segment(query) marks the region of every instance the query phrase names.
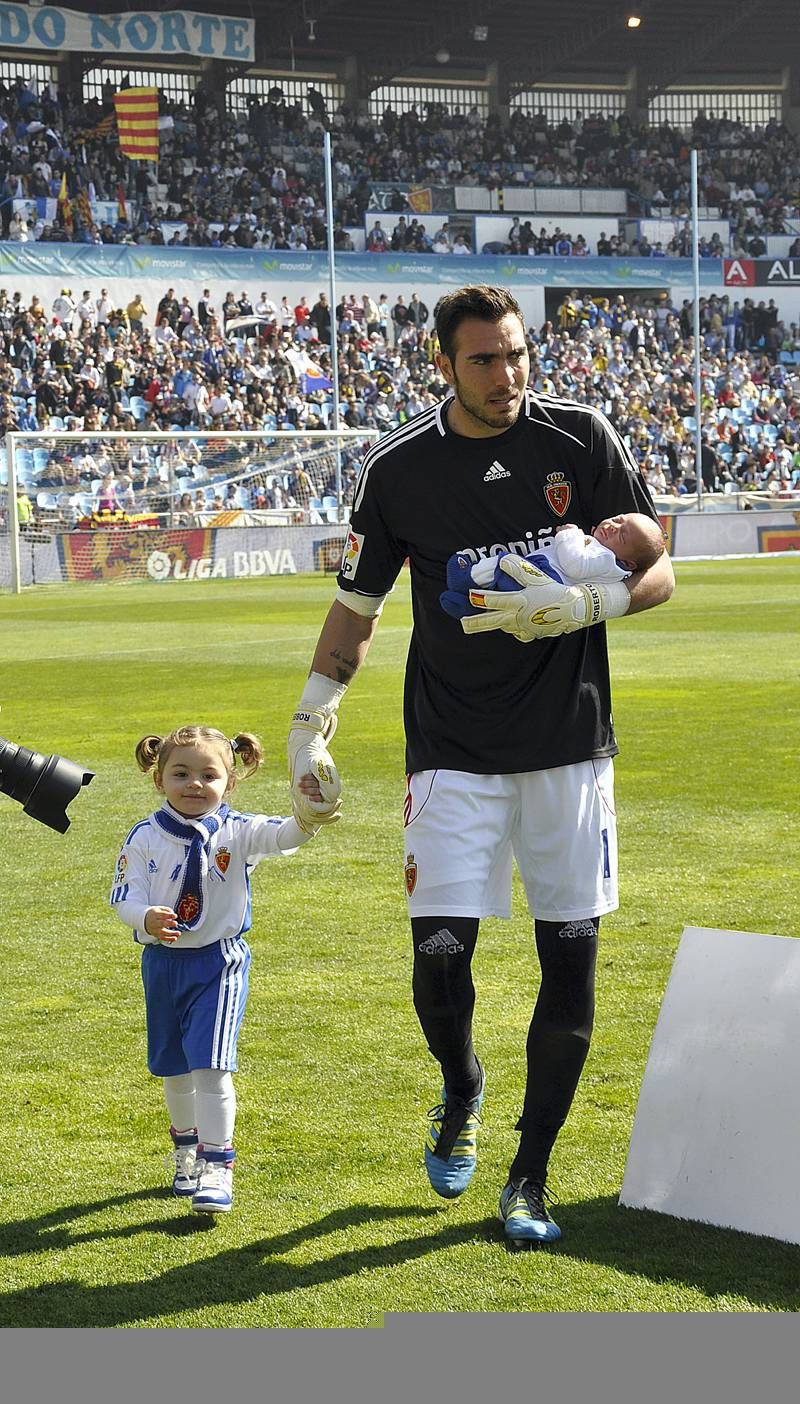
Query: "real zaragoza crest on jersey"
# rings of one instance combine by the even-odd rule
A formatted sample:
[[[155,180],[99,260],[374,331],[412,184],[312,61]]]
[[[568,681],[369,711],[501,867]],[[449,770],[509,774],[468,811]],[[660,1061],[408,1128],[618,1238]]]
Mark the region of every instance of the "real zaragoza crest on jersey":
[[[215,857],[215,863],[220,872],[224,875],[228,868],[231,858],[231,852],[227,847],[222,847],[217,850]]]
[[[571,484],[566,480],[563,472],[557,471],[547,474],[547,484],[543,491],[549,506],[559,517],[563,518],[571,501],[572,491]]]
[[[418,873],[417,865],[413,853],[409,853],[407,857],[404,871],[406,891],[410,897],[413,893],[416,885]]]

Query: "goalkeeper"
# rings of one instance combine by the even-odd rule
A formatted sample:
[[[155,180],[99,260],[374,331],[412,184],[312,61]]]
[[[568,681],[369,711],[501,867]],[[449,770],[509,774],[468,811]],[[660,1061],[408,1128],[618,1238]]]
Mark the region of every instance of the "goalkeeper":
[[[529,391],[529,354],[521,309],[506,289],[473,285],[446,294],[436,306],[437,364],[452,393],[374,444],[361,465],[335,599],[323,627],[288,743],[295,816],[307,826],[338,818],[339,784],[329,746],[342,696],[366,657],[387,594],[408,562],[414,615],[405,678],[406,773],[404,876],[413,947],[412,999],[427,1045],[439,1068],[422,1155],[432,1190],[448,1199],[463,1193],[473,1176],[484,1095],[501,1082],[503,1068],[482,1066],[473,1043],[474,989],[471,970],[481,917],[510,915],[512,861],[516,860],[527,897],[542,977],[526,1043],[527,1077],[517,1128],[520,1134],[497,1207],[511,1245],[545,1244],[561,1235],[549,1212],[545,1184],[552,1149],[572,1102],[590,1044],[599,920],[617,907],[616,829],[612,766],[617,747],[612,724],[605,619],[658,606],[671,596],[675,581],[667,553],[625,579],[559,584],[521,559],[572,520],[588,535],[595,525],[632,511],[657,520],[642,478],[608,419],[592,407]],[[522,572],[516,592],[484,590],[478,611],[456,627],[440,606],[448,560],[456,551],[473,560],[509,552],[506,568]],[[493,976],[515,1004],[528,997],[534,974],[522,959],[510,961]],[[403,1153],[405,1126],[385,1126],[387,1181]],[[311,800],[299,787],[308,774],[317,781],[322,800]],[[369,941],[370,903],[364,901],[364,937]],[[371,1115],[366,1078],[364,1117]]]

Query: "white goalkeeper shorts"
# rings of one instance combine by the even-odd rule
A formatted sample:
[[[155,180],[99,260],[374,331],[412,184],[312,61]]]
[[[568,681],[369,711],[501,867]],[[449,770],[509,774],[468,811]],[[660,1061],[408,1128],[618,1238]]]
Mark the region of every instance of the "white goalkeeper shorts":
[[[532,917],[548,921],[580,920],[603,915],[618,907],[617,850],[613,760],[606,758],[534,772],[504,775],[484,775],[448,770],[429,770],[410,775],[405,805],[405,884],[410,916],[510,917],[512,867],[516,860]]]

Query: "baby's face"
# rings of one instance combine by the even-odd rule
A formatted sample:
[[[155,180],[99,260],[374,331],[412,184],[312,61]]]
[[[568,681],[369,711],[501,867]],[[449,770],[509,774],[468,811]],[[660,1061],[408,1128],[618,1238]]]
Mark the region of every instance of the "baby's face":
[[[622,568],[632,571],[636,570],[635,549],[638,543],[636,527],[624,513],[600,521],[592,534],[603,546],[612,551]]]

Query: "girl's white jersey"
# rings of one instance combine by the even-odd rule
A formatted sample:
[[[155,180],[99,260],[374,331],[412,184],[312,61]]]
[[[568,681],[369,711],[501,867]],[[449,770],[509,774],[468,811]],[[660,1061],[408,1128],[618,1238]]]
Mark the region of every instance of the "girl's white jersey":
[[[293,819],[230,811],[217,832],[208,839],[206,872],[203,879],[203,916],[195,928],[182,931],[177,944],[183,947],[201,947],[246,933],[251,927],[250,873],[265,858],[286,856],[294,853],[305,838]],[[144,945],[158,942],[143,929],[146,912],[151,906],[177,907],[189,850],[189,843],[164,831],[152,815],[132,827],[120,850],[110,901],[115,913],[133,929],[134,940]],[[191,829],[192,823],[164,805],[167,813]]]

